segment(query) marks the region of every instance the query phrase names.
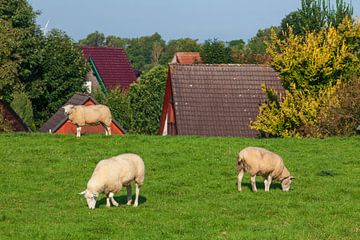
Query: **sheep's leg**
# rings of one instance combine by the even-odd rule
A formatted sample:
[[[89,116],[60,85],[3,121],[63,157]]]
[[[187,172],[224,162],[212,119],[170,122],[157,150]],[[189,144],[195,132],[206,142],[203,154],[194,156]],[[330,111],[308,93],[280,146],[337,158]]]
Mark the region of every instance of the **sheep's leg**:
[[[80,137],[81,133],[81,128],[79,125],[77,128],[77,137]]]
[[[111,127],[106,127],[107,129],[108,135],[111,135]]]
[[[132,188],[130,184],[128,187],[127,185],[127,205],[131,205],[132,203]]]
[[[256,183],[256,175],[252,176],[251,177],[251,182],[252,190],[253,192],[257,192]]]
[[[134,203],[134,207],[137,207],[138,205],[138,201],[139,195],[140,187],[138,183],[134,184],[136,185],[136,194]]]
[[[272,180],[272,178],[270,174],[269,176],[266,176],[268,177],[264,180],[265,190],[267,193],[269,191]]]
[[[118,206],[119,206],[118,202],[116,202],[116,200],[114,198],[114,193],[110,192],[109,195],[110,199],[112,204],[117,207]]]
[[[107,194],[106,201],[106,207],[110,208],[108,207],[110,207],[110,202],[109,198],[110,196],[109,195],[111,194]]]
[[[237,183],[238,191],[241,191],[242,190],[241,186],[242,180],[244,174],[244,170],[242,168],[239,172],[237,179]]]

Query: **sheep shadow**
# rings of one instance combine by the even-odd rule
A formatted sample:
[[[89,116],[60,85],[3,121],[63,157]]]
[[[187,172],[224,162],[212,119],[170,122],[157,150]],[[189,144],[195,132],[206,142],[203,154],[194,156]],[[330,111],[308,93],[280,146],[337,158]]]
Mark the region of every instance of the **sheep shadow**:
[[[282,190],[281,183],[277,182],[273,182],[275,183],[271,183],[270,188],[270,190],[274,189],[278,189]],[[256,184],[258,191],[261,190],[265,190],[264,182],[256,182]],[[242,185],[242,188],[248,188],[251,192],[252,190],[251,183],[245,182],[244,184],[244,182],[240,185]],[[237,187],[237,183],[236,181],[236,185]]]
[[[119,203],[119,207],[123,205],[126,206],[127,202],[127,196],[125,195],[121,196],[115,196],[114,199]],[[96,202],[96,208],[99,208],[99,206],[104,205],[106,205],[106,197],[104,197],[102,198]],[[138,200],[139,206],[140,206],[146,202],[147,200],[147,198],[140,195]],[[133,202],[131,203],[133,204],[135,197],[135,195],[133,195],[132,198]]]

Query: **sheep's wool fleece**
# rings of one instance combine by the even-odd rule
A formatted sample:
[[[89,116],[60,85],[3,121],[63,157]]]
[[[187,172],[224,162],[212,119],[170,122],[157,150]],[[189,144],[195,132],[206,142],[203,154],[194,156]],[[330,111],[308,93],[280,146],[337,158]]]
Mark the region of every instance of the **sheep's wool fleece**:
[[[110,192],[116,193],[120,190],[122,186],[128,186],[134,179],[140,186],[143,184],[145,171],[144,162],[137,154],[122,154],[118,156],[103,160],[102,160],[97,164],[91,177],[86,187],[94,193],[99,193],[103,192],[106,194]]]
[[[106,126],[110,126],[112,121],[111,113],[108,107],[104,105],[96,105],[84,106],[78,105],[80,106],[75,106],[74,105],[73,110],[69,116],[69,119],[75,124],[83,125],[88,124],[92,124],[101,122],[105,124]]]
[[[241,150],[239,154],[238,161],[242,161],[244,165],[246,171],[251,175],[267,176],[269,174],[275,179],[280,179],[286,177],[290,175],[288,171],[284,165],[282,158],[278,155],[266,149],[257,147],[248,147],[242,150]]]

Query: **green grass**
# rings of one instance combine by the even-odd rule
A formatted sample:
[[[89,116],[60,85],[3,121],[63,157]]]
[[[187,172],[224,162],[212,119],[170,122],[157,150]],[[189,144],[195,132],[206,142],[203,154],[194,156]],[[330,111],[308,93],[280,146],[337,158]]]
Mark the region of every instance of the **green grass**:
[[[85,135],[78,139],[74,136],[39,134],[0,134],[0,239],[218,239],[360,239],[360,137],[319,139],[258,139],[193,137],[121,136]],[[119,207],[105,208],[104,195],[100,195],[98,207],[94,210],[89,210],[83,197],[78,195],[84,188],[95,166],[98,161],[125,152],[134,152],[143,157],[146,167],[145,183],[140,192],[140,204],[138,208],[125,206],[125,188],[115,196],[122,203]],[[249,177],[246,173],[243,182],[243,192],[239,193],[236,188],[235,158],[238,151],[245,146],[261,146],[277,152],[284,158],[286,165],[295,178],[290,192],[282,192],[279,183],[273,183],[269,193],[264,192],[262,178],[258,177],[258,193],[251,192]]]

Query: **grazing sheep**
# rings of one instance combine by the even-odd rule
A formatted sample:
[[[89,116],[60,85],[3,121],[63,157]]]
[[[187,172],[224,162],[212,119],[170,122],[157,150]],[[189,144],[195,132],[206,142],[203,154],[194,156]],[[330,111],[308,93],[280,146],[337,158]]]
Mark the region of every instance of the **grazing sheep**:
[[[87,125],[94,125],[101,124],[105,129],[105,135],[111,135],[111,129],[110,127],[112,122],[112,118],[110,110],[107,106],[103,105],[92,105],[88,106],[80,105],[75,106],[73,105],[67,105],[63,107],[65,114],[77,127],[77,137],[80,137],[81,127]]]
[[[262,176],[264,179],[265,191],[269,191],[272,180],[277,180],[281,182],[283,192],[284,191],[289,191],[292,179],[293,179],[288,170],[285,166],[281,157],[278,155],[270,151],[263,148],[255,147],[247,147],[240,151],[238,155],[237,161],[238,181],[238,191],[241,191],[241,184],[243,176],[245,171],[249,173],[251,177],[251,183],[252,189],[255,193],[257,191],[256,184],[256,176]]]
[[[87,184],[87,189],[79,194],[85,195],[89,209],[95,209],[96,200],[100,193],[104,193],[107,195],[106,202],[106,206],[110,208],[110,201],[115,206],[119,205],[114,199],[113,195],[121,190],[122,186],[126,186],[127,190],[127,205],[131,205],[132,201],[131,188],[131,184],[134,179],[136,187],[136,194],[134,203],[134,207],[138,207],[138,200],[140,188],[143,185],[144,181],[145,168],[143,160],[136,154],[126,153],[128,154],[122,154],[108,159],[102,160],[97,164],[91,177]]]

